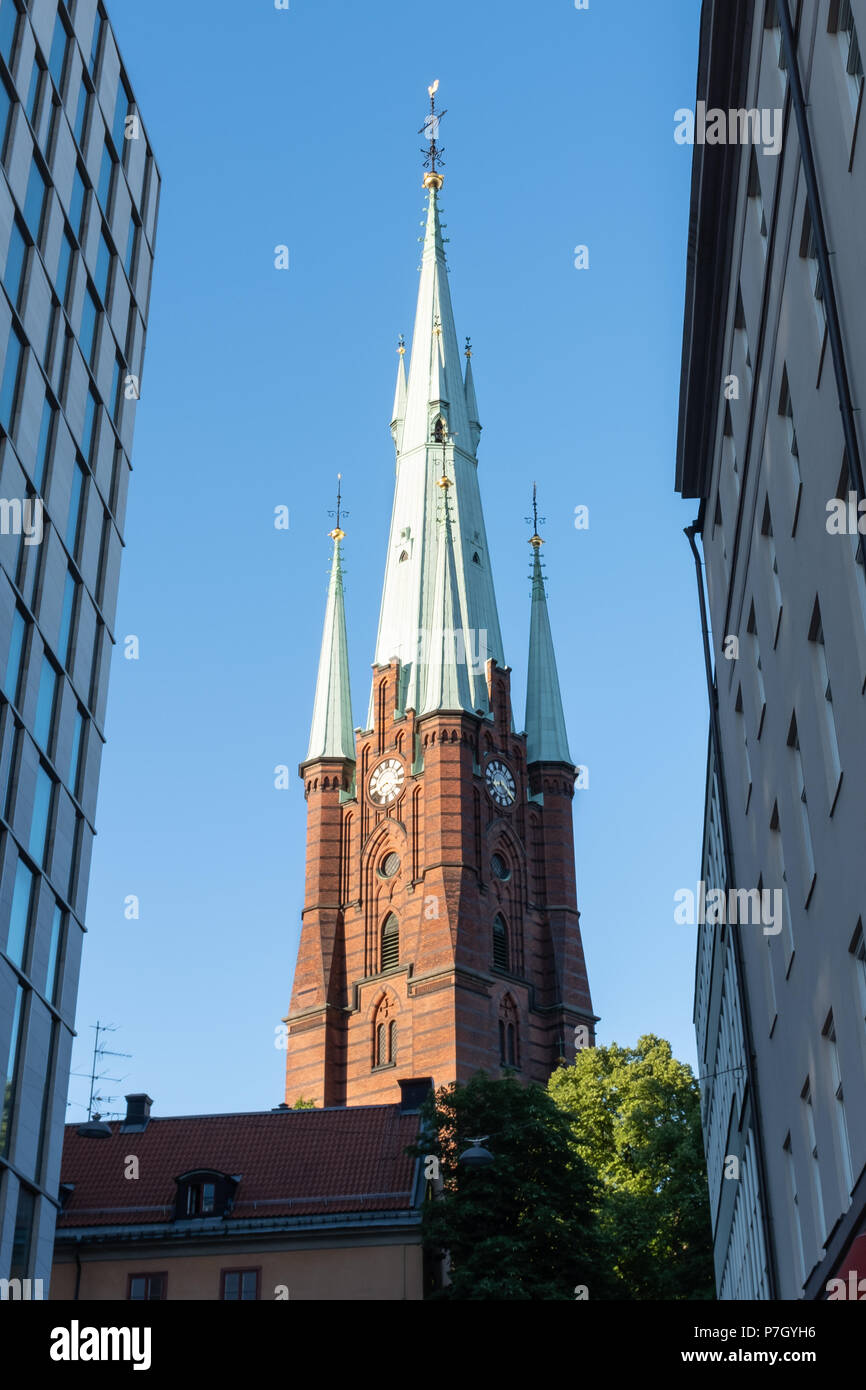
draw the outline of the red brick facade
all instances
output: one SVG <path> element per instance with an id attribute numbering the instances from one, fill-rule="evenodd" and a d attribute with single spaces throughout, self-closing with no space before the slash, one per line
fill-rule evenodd
<path id="1" fill-rule="evenodd" d="M 290 1106 L 301 1096 L 327 1106 L 395 1103 L 400 1098 L 398 1079 L 430 1076 L 436 1085 L 466 1080 L 480 1068 L 496 1076 L 512 1052 L 519 1077 L 544 1083 L 561 1055 L 574 1059 L 576 1025 L 585 1024 L 592 1041 L 594 1021 L 578 922 L 572 821 L 573 769 L 559 765 L 526 766 L 526 737 L 512 733 L 509 673 L 488 662 L 487 675 L 493 721 L 465 713 L 396 716 L 400 664 L 376 669 L 375 727 L 357 735 L 357 767 L 344 760 L 315 760 L 301 765 L 308 808 L 305 909 L 289 1017 L 286 1100 Z M 386 810 L 375 806 L 369 795 L 369 780 L 381 759 L 397 757 L 406 772 L 400 795 Z M 491 757 L 507 763 L 518 790 L 513 806 L 503 811 L 488 795 L 484 772 Z M 391 913 L 399 928 L 399 964 L 382 971 L 382 929 Z M 499 914 L 506 924 L 507 968 L 494 966 L 494 922 Z M 387 878 L 382 867 L 388 854 L 399 855 L 399 870 Z M 491 868 L 494 853 L 505 861 L 505 880 Z"/>

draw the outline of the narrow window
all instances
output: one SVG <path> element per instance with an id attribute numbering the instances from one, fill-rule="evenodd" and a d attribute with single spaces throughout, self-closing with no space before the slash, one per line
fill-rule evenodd
<path id="1" fill-rule="evenodd" d="M 814 303 L 820 343 L 823 346 L 827 323 L 823 278 L 818 264 L 817 243 L 810 211 L 807 204 L 805 211 L 800 246 L 800 255 L 807 263 Z"/>
<path id="2" fill-rule="evenodd" d="M 816 595 L 808 636 L 812 655 L 812 679 L 824 755 L 824 766 L 830 816 L 834 811 L 842 776 L 838 738 L 820 606 Z"/>
<path id="3" fill-rule="evenodd" d="M 389 914 L 382 928 L 381 943 L 381 970 L 385 971 L 395 968 L 399 963 L 399 928 L 397 919 L 394 914 Z"/>
<path id="4" fill-rule="evenodd" d="M 828 30 L 837 34 L 842 62 L 846 76 L 846 81 L 853 112 L 856 117 L 864 78 L 863 60 L 854 18 L 851 0 L 831 0 L 829 15 Z"/>
<path id="5" fill-rule="evenodd" d="M 762 664 L 758 639 L 754 602 L 751 602 L 747 625 L 747 632 L 750 637 L 757 690 L 757 739 L 760 740 L 766 711 L 766 694 L 763 677 Z"/>
<path id="6" fill-rule="evenodd" d="M 805 1107 L 806 1126 L 809 1154 L 810 1152 L 815 1216 L 816 1242 L 819 1252 L 823 1248 L 827 1232 L 827 1226 L 823 1198 L 822 1181 L 811 1092 L 811 1082 L 808 1077 L 800 1094 Z"/>
<path id="7" fill-rule="evenodd" d="M 808 810 L 805 780 L 796 716 L 793 712 L 789 728 L 787 742 L 792 754 L 792 791 L 800 811 L 802 867 L 803 871 L 804 902 L 807 907 L 812 895 L 816 876 L 812 836 Z"/>
<path id="8" fill-rule="evenodd" d="M 783 1146 L 785 1157 L 790 1200 L 794 1216 L 794 1230 L 796 1237 L 796 1248 L 797 1262 L 796 1271 L 798 1283 L 801 1287 L 805 1279 L 805 1256 L 802 1225 L 796 1174 L 796 1167 L 793 1154 L 791 1136 L 789 1131 Z"/>
<path id="9" fill-rule="evenodd" d="M 795 535 L 796 531 L 802 486 L 798 441 L 794 420 L 794 414 L 787 372 L 787 368 L 783 366 L 778 412 L 785 422 L 788 443 L 789 463 L 789 474 L 793 505 L 793 520 L 791 534 Z"/>
<path id="10" fill-rule="evenodd" d="M 507 970 L 509 966 L 509 956 L 507 930 L 504 920 L 501 915 L 497 915 L 493 925 L 493 964 L 497 969 Z"/>
<path id="11" fill-rule="evenodd" d="M 851 1195 L 854 1185 L 850 1143 L 845 1106 L 845 1101 L 834 1020 L 831 1012 L 821 1033 L 829 1045 L 830 1059 L 831 1089 L 836 1103 L 834 1107 L 834 1120 L 836 1129 L 841 1166 L 840 1179 L 843 1211 L 851 1206 Z"/>
<path id="12" fill-rule="evenodd" d="M 13 325 L 7 340 L 6 357 L 0 382 L 0 422 L 7 435 L 13 433 L 13 426 L 17 412 L 19 390 L 25 343 Z"/>

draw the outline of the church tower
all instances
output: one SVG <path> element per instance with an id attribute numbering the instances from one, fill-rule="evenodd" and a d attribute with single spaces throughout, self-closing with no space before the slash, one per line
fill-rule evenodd
<path id="1" fill-rule="evenodd" d="M 544 1083 L 557 1062 L 593 1040 L 594 1023 L 577 910 L 572 813 L 575 771 L 568 744 L 543 579 L 537 523 L 531 540 L 532 586 L 525 733 L 515 729 L 480 494 L 476 453 L 481 431 L 468 341 L 464 371 L 455 329 L 440 219 L 441 161 L 434 86 L 431 90 L 426 227 L 408 379 L 401 342 L 391 430 L 396 451 L 396 484 L 366 728 L 353 730 L 343 587 L 339 504 L 309 748 L 301 767 L 308 815 L 305 906 L 288 1023 L 286 1102 L 303 1097 L 325 1106 L 394 1103 L 403 1080 L 430 1078 L 438 1085 L 512 1067 L 519 1078 Z"/>

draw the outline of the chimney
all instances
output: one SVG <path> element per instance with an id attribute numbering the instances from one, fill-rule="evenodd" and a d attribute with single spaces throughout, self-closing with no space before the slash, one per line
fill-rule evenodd
<path id="1" fill-rule="evenodd" d="M 150 1111 L 153 1101 L 151 1097 L 145 1093 L 133 1093 L 125 1096 L 127 1103 L 127 1112 L 120 1132 L 124 1133 L 137 1132 L 143 1132 L 147 1127 L 150 1117 Z"/>

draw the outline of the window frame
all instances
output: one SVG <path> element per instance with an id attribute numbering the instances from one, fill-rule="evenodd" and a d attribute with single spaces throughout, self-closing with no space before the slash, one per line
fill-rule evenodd
<path id="1" fill-rule="evenodd" d="M 219 1301 L 261 1301 L 262 1271 L 263 1266 L 253 1267 L 228 1267 L 220 1269 L 220 1286 Z M 239 1296 L 243 1288 L 243 1275 L 254 1274 L 257 1282 L 254 1299 L 245 1299 L 240 1296 L 236 1299 L 227 1298 L 225 1292 L 225 1282 L 227 1276 L 236 1275 L 240 1277 L 239 1290 Z"/>

